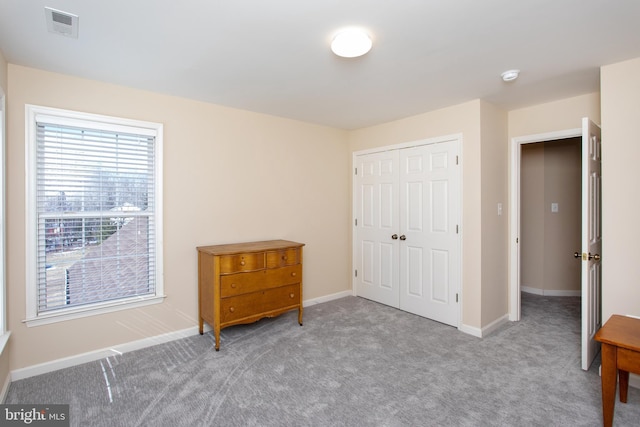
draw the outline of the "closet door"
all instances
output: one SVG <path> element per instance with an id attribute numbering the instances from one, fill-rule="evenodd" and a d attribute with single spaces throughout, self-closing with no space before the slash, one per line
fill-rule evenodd
<path id="1" fill-rule="evenodd" d="M 399 170 L 399 150 L 392 150 L 357 156 L 356 165 L 354 205 L 357 224 L 355 245 L 356 259 L 355 266 L 357 273 L 355 280 L 356 295 L 394 307 L 399 308 L 399 242 L 398 235 L 400 222 L 398 213 L 399 203 L 398 187 Z"/>
<path id="2" fill-rule="evenodd" d="M 457 152 L 457 141 L 448 141 L 404 149 L 400 149 L 400 228 L 401 232 L 400 251 L 400 296 L 399 307 L 403 310 L 457 327 L 459 319 L 457 297 L 460 281 L 460 249 L 458 227 L 460 208 L 459 203 L 460 183 L 456 162 Z"/>

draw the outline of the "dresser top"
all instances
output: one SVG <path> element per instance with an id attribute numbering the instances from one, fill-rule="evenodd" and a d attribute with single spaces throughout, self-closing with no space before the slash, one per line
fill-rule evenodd
<path id="1" fill-rule="evenodd" d="M 240 253 L 257 252 L 261 252 L 271 250 L 277 250 L 295 247 L 301 247 L 305 244 L 296 242 L 284 240 L 271 240 L 267 241 L 251 242 L 242 243 L 224 244 L 220 245 L 204 246 L 197 247 L 197 250 L 211 255 L 228 255 Z"/>

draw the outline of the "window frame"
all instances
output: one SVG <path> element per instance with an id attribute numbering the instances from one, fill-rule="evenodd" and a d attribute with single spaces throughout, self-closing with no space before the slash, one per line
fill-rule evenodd
<path id="1" fill-rule="evenodd" d="M 25 104 L 26 166 L 26 317 L 24 321 L 27 326 L 36 326 L 155 304 L 161 303 L 164 299 L 163 256 L 163 124 L 40 106 Z M 136 296 L 66 308 L 62 308 L 38 314 L 38 237 L 37 192 L 36 188 L 37 178 L 37 123 L 38 119 L 48 119 L 61 124 L 82 122 L 84 127 L 111 130 L 126 128 L 130 132 L 155 135 L 154 152 L 155 207 L 154 220 L 156 225 L 155 234 L 155 261 L 155 294 L 147 296 Z"/>
<path id="2" fill-rule="evenodd" d="M 0 86 L 0 354 L 3 352 L 10 336 L 7 325 L 6 283 L 6 185 L 6 97 L 3 89 Z"/>

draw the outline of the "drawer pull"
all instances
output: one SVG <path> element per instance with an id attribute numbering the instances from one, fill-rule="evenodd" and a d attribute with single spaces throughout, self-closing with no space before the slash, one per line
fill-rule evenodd
<path id="1" fill-rule="evenodd" d="M 241 261 L 240 264 L 242 266 L 246 265 L 245 264 L 245 261 Z"/>
<path id="2" fill-rule="evenodd" d="M 287 256 L 285 255 L 286 256 L 282 256 L 282 258 L 285 262 L 287 260 Z"/>
<path id="3" fill-rule="evenodd" d="M 296 272 L 292 272 L 291 275 L 293 277 L 297 276 L 296 275 Z"/>
<path id="4" fill-rule="evenodd" d="M 232 283 L 231 286 L 231 288 L 236 288 L 237 284 L 236 286 L 236 283 Z"/>
<path id="5" fill-rule="evenodd" d="M 294 293 L 290 293 L 290 298 L 294 298 L 295 296 L 295 294 Z"/>
<path id="6" fill-rule="evenodd" d="M 231 313 L 235 312 L 235 308 L 234 307 L 230 307 L 229 310 Z"/>

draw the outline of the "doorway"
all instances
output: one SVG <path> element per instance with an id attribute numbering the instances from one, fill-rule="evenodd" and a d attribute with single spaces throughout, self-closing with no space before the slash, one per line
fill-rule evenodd
<path id="1" fill-rule="evenodd" d="M 581 296 L 581 263 L 572 255 L 581 248 L 581 183 L 582 175 L 581 152 L 581 137 L 570 138 L 526 144 L 521 147 L 521 196 L 520 215 L 521 219 L 520 252 L 521 263 L 520 282 L 521 291 L 544 296 Z"/>
<path id="2" fill-rule="evenodd" d="M 520 241 L 521 231 L 521 186 L 522 176 L 521 169 L 523 147 L 530 144 L 547 143 L 582 137 L 582 128 L 577 128 L 568 130 L 513 138 L 511 144 L 510 195 L 510 241 L 509 256 L 510 260 L 509 283 L 510 292 L 509 303 L 509 321 L 519 321 L 521 316 L 521 300 L 520 296 L 521 286 L 521 276 L 522 266 Z"/>
<path id="3" fill-rule="evenodd" d="M 509 319 L 513 321 L 520 320 L 520 300 L 522 264 L 521 219 L 521 170 L 523 146 L 526 144 L 580 137 L 581 143 L 581 215 L 575 219 L 580 218 L 581 234 L 580 252 L 575 251 L 573 255 L 581 260 L 581 329 L 582 369 L 587 370 L 599 350 L 599 343 L 594 340 L 594 336 L 601 324 L 601 247 L 602 243 L 601 210 L 602 191 L 601 168 L 601 132 L 599 127 L 586 117 L 582 119 L 582 127 L 578 129 L 514 138 L 511 145 L 510 202 L 509 280 L 510 298 Z M 551 211 L 559 211 L 559 205 L 551 203 Z"/>

